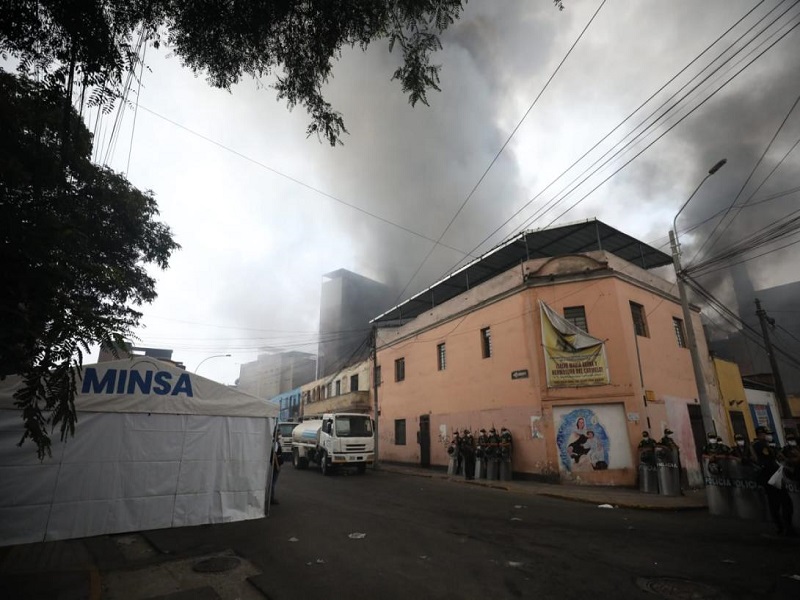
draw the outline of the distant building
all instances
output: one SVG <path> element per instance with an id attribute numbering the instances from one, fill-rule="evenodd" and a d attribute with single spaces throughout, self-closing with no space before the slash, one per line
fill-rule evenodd
<path id="1" fill-rule="evenodd" d="M 314 379 L 316 366 L 316 358 L 313 354 L 293 351 L 261 355 L 254 361 L 242 364 L 237 384 L 239 390 L 261 398 L 270 399 L 308 383 Z"/>
<path id="2" fill-rule="evenodd" d="M 323 276 L 320 306 L 320 314 L 317 377 L 328 377 L 347 366 L 359 362 L 368 356 L 369 350 L 370 319 L 387 309 L 393 301 L 390 290 L 386 285 L 344 269 L 340 269 Z"/>
<path id="3" fill-rule="evenodd" d="M 129 342 L 125 342 L 123 347 L 116 346 L 112 346 L 105 344 L 101 345 L 98 359 L 98 363 L 106 362 L 136 356 L 144 356 L 157 359 L 171 363 L 177 367 L 183 369 L 187 367 L 181 362 L 172 360 L 172 356 L 173 350 L 169 349 L 154 348 L 136 347 Z"/>

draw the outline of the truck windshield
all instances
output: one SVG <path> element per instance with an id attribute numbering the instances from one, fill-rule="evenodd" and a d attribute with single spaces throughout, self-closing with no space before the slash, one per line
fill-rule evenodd
<path id="1" fill-rule="evenodd" d="M 336 434 L 339 437 L 372 437 L 372 423 L 370 418 L 366 416 L 337 416 L 335 420 Z"/>
<path id="2" fill-rule="evenodd" d="M 291 438 L 293 430 L 297 425 L 296 423 L 283 423 L 279 425 L 279 432 L 282 438 Z"/>

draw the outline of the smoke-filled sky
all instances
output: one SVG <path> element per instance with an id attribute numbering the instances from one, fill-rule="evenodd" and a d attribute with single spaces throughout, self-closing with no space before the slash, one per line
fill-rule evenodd
<path id="1" fill-rule="evenodd" d="M 110 165 L 125 172 L 136 186 L 154 191 L 164 219 L 181 245 L 166 272 L 157 272 L 159 298 L 145 309 L 138 345 L 172 348 L 192 372 L 206 357 L 231 353 L 205 362 L 198 373 L 229 384 L 236 380 L 240 364 L 254 359 L 260 348 L 315 350 L 322 274 L 344 267 L 388 284 L 407 297 L 430 285 L 470 254 L 478 255 L 522 227 L 540 227 L 595 217 L 656 246 L 664 244 L 676 212 L 719 158 L 729 163 L 705 183 L 679 219 L 681 231 L 730 205 L 800 93 L 800 31 L 794 30 L 758 59 L 757 54 L 800 20 L 798 5 L 703 83 L 633 146 L 564 198 L 562 190 L 675 93 L 673 104 L 701 80 L 695 79 L 711 61 L 755 24 L 747 40 L 796 2 L 723 0 L 607 1 L 467 203 L 426 263 L 421 263 L 522 118 L 602 2 L 598 0 L 569 0 L 561 13 L 547 0 L 471 1 L 458 21 L 443 37 L 444 48 L 434 58 L 441 66 L 441 93 L 430 92 L 430 105 L 412 108 L 391 75 L 401 58 L 380 41 L 366 52 L 347 50 L 336 65 L 326 96 L 344 116 L 349 133 L 338 148 L 305 136 L 308 117 L 300 107 L 290 113 L 265 82 L 244 81 L 229 92 L 212 89 L 166 50 L 149 48 L 133 136 L 133 111 L 127 109 Z M 781 218 L 798 206 L 797 193 L 742 210 L 710 255 L 743 235 Z M 797 279 L 798 245 L 747 264 L 757 288 Z M 744 201 L 800 137 L 800 107 L 792 113 L 739 201 Z M 797 149 L 766 182 L 753 201 L 800 185 L 800 153 Z M 607 139 L 603 137 L 753 8 L 751 14 Z M 717 221 L 680 237 L 688 260 Z M 755 57 L 755 62 L 666 134 L 668 129 Z M 725 275 L 719 271 L 705 280 L 725 295 Z M 592 190 L 663 133 L 660 139 L 601 186 Z M 558 177 L 600 140 L 605 140 L 570 172 Z M 109 147 L 101 129 L 96 136 L 100 150 Z M 528 204 L 507 226 L 494 231 Z M 745 46 L 740 41 L 725 57 Z"/>

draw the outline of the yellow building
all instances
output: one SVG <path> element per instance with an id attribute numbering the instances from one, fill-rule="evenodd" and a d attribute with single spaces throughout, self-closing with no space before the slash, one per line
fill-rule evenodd
<path id="1" fill-rule="evenodd" d="M 735 433 L 742 434 L 748 441 L 755 438 L 755 428 L 748 405 L 740 371 L 736 363 L 714 357 L 713 362 L 719 390 L 721 404 L 724 408 L 726 419 L 725 423 L 717 423 L 717 434 L 722 436 L 725 443 L 732 445 Z"/>

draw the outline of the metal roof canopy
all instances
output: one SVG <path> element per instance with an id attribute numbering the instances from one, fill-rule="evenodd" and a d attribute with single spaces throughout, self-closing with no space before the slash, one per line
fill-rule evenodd
<path id="1" fill-rule="evenodd" d="M 596 219 L 591 219 L 583 222 L 573 223 L 549 229 L 524 231 L 407 300 L 370 321 L 377 324 L 409 320 L 458 295 L 528 260 L 561 256 L 599 250 L 604 250 L 645 269 L 649 269 L 672 264 L 672 257 Z"/>

